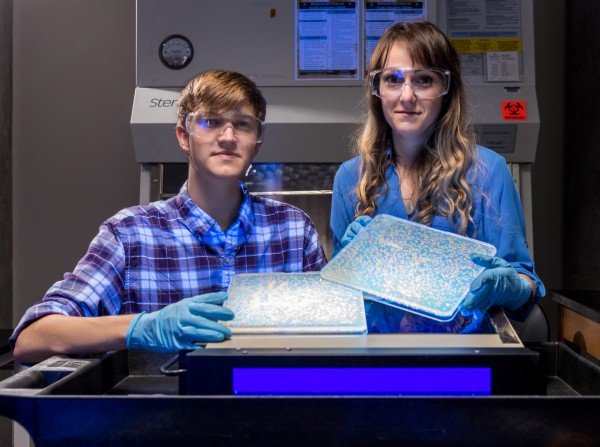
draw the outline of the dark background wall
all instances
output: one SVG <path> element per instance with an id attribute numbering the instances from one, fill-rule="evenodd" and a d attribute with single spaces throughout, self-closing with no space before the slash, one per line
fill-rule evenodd
<path id="1" fill-rule="evenodd" d="M 12 106 L 12 12 L 13 0 L 0 0 L 0 328 L 12 328 L 12 187 L 11 133 Z M 12 441 L 12 421 L 0 416 L 0 446 L 10 446 Z M 0 381 L 11 375 L 11 371 L 0 368 Z"/>
<path id="2" fill-rule="evenodd" d="M 12 188 L 12 160 L 11 153 L 12 141 L 12 12 L 13 0 L 0 0 L 0 328 L 10 328 L 12 323 Z"/>
<path id="3" fill-rule="evenodd" d="M 566 43 L 568 56 L 566 116 L 565 177 L 564 286 L 570 289 L 600 290 L 600 80 L 600 32 L 598 28 L 600 21 L 600 2 L 569 1 L 568 5 L 567 36 Z"/>
<path id="4" fill-rule="evenodd" d="M 135 84 L 135 0 L 20 0 L 14 3 L 12 187 L 13 209 L 13 323 L 17 322 L 28 306 L 41 297 L 50 285 L 71 269 L 84 252 L 102 220 L 138 200 L 138 168 L 134 159 L 129 130 L 129 121 Z M 537 85 L 541 122 L 537 161 L 533 168 L 533 205 L 535 250 L 538 271 L 549 288 L 562 288 L 563 225 L 565 86 L 565 23 L 566 0 L 534 0 Z M 594 9 L 593 2 L 579 2 L 578 7 Z"/>
<path id="5" fill-rule="evenodd" d="M 139 195 L 139 171 L 133 155 L 129 126 L 135 83 L 135 0 L 20 0 L 14 2 L 13 117 L 13 272 L 14 300 L 13 313 L 15 324 L 29 305 L 41 298 L 50 285 L 71 269 L 84 253 L 102 221 L 122 208 L 136 203 Z"/>
<path id="6" fill-rule="evenodd" d="M 536 159 L 532 169 L 534 247 L 536 268 L 548 290 L 563 288 L 563 233 L 565 227 L 563 223 L 565 140 L 565 47 L 566 5 L 568 0 L 534 0 L 534 23 L 536 71 L 536 84 L 540 117 L 540 129 Z M 558 309 L 550 299 L 542 300 L 542 306 L 552 322 L 556 321 Z M 550 334 L 552 338 L 556 337 L 556 325 L 552 323 Z"/>

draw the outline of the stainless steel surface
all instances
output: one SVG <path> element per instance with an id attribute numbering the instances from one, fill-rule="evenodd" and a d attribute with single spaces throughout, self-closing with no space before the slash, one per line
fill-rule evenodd
<path id="1" fill-rule="evenodd" d="M 504 343 L 521 343 L 518 335 L 511 323 L 502 310 L 497 308 L 491 312 L 491 319 L 493 323 L 496 333 L 500 339 Z"/>
<path id="2" fill-rule="evenodd" d="M 507 348 L 524 347 L 518 340 L 505 341 L 497 334 L 368 334 L 356 336 L 265 336 L 234 336 L 229 340 L 222 343 L 208 344 L 206 349 L 283 348 L 291 348 L 290 355 L 293 355 L 293 348 L 413 348 Z"/>
<path id="3" fill-rule="evenodd" d="M 261 335 L 253 336 L 234 336 L 230 339 L 221 343 L 207 344 L 207 349 L 217 349 L 230 348 L 234 349 L 253 348 L 458 348 L 507 348 L 524 347 L 504 312 L 498 309 L 492 312 L 490 317 L 495 333 L 459 334 L 437 333 L 398 333 L 351 335 L 290 336 Z"/>

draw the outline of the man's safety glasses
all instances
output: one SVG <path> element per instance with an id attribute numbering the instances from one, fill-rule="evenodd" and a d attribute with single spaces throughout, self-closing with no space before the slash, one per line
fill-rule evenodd
<path id="1" fill-rule="evenodd" d="M 225 131 L 228 126 L 232 127 L 235 136 L 240 142 L 261 143 L 263 135 L 265 123 L 259 119 L 255 117 L 237 112 L 233 112 L 221 115 L 202 112 L 194 112 L 187 115 L 185 122 L 185 126 L 187 133 L 201 139 L 212 140 L 219 138 Z"/>
<path id="2" fill-rule="evenodd" d="M 384 99 L 396 99 L 401 95 L 403 90 L 406 85 L 410 85 L 415 96 L 420 99 L 435 99 L 448 93 L 450 85 L 450 72 L 446 70 L 431 68 L 412 69 L 395 67 L 386 67 L 369 73 L 371 92 L 372 94 Z"/>

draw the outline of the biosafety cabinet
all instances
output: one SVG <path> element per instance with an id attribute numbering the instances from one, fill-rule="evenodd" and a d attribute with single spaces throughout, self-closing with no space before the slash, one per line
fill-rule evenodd
<path id="1" fill-rule="evenodd" d="M 131 119 L 131 127 L 136 158 L 140 165 L 140 202 L 145 203 L 176 194 L 187 175 L 187 167 L 174 133 L 178 93 L 189 80 L 202 71 L 218 68 L 233 69 L 251 77 L 261 89 L 268 103 L 264 143 L 245 178 L 251 192 L 270 196 L 299 206 L 313 218 L 327 252 L 331 250 L 329 231 L 329 213 L 333 177 L 339 164 L 354 156 L 352 137 L 364 113 L 363 96 L 367 64 L 376 42 L 388 26 L 400 21 L 428 20 L 438 25 L 449 37 L 459 52 L 478 142 L 502 154 L 508 162 L 523 203 L 529 245 L 533 250 L 531 187 L 531 166 L 535 160 L 540 120 L 536 95 L 533 29 L 533 5 L 531 0 L 363 1 L 304 1 L 232 0 L 217 2 L 202 2 L 191 0 L 137 0 L 136 88 Z"/>

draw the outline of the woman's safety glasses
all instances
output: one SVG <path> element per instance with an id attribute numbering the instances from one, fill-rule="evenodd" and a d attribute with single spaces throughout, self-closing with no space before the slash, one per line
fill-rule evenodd
<path id="1" fill-rule="evenodd" d="M 396 99 L 401 95 L 405 86 L 409 84 L 416 98 L 423 99 L 435 99 L 448 93 L 450 85 L 450 71 L 433 68 L 412 69 L 393 67 L 386 67 L 369 73 L 371 94 L 386 99 Z"/>
<path id="2" fill-rule="evenodd" d="M 189 134 L 204 140 L 214 140 L 223 135 L 228 126 L 232 127 L 236 139 L 241 142 L 254 143 L 258 143 L 262 142 L 265 123 L 259 119 L 255 117 L 237 112 L 233 112 L 221 115 L 202 112 L 194 112 L 187 115 L 185 122 L 185 126 L 186 130 Z"/>

